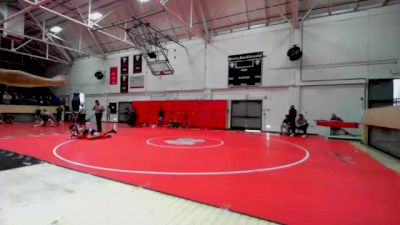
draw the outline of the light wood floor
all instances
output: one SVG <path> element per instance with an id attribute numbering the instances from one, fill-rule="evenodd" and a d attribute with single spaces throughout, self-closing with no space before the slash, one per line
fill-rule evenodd
<path id="1" fill-rule="evenodd" d="M 44 163 L 38 165 L 0 172 L 0 225 L 7 225 L 126 225 L 130 224 L 147 225 L 270 225 L 274 223 L 191 201 L 165 194 L 105 179 Z"/>

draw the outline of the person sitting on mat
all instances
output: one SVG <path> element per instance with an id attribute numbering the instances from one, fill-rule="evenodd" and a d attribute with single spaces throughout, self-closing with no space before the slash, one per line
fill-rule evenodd
<path id="1" fill-rule="evenodd" d="M 303 133 L 302 137 L 305 138 L 307 134 L 308 123 L 307 121 L 302 114 L 299 114 L 299 115 L 296 121 L 296 129 L 303 131 Z M 294 136 L 294 134 L 291 134 L 291 136 Z"/>
<path id="2" fill-rule="evenodd" d="M 93 129 L 85 129 L 74 124 L 71 124 L 69 128 L 71 136 L 71 138 L 84 139 L 92 140 L 95 139 L 100 139 L 109 138 L 111 137 L 110 133 L 117 133 L 117 131 L 115 129 L 115 127 L 109 131 L 105 133 L 99 132 L 97 130 Z"/>
<path id="3" fill-rule="evenodd" d="M 13 116 L 10 114 L 1 114 L 0 117 L 0 124 L 12 124 L 14 120 L 14 116 Z"/>
<path id="4" fill-rule="evenodd" d="M 281 125 L 280 134 L 283 135 L 283 134 L 288 135 L 290 133 L 290 129 L 291 123 L 290 125 L 289 115 L 285 115 L 285 119 L 283 120 Z"/>
<path id="5" fill-rule="evenodd" d="M 48 112 L 47 109 L 43 109 L 43 111 L 40 116 L 41 120 L 39 123 L 33 125 L 33 127 L 39 127 L 41 126 L 46 127 L 47 125 L 47 123 L 50 119 L 51 123 L 50 126 L 54 127 L 54 123 L 56 123 L 58 126 L 58 123 L 54 117 L 54 115 L 53 114 Z"/>

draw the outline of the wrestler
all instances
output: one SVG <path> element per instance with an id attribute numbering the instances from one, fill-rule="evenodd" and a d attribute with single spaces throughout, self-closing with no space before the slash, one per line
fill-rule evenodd
<path id="1" fill-rule="evenodd" d="M 84 139 L 92 140 L 95 139 L 100 139 L 109 138 L 112 136 L 109 134 L 113 133 L 117 133 L 117 130 L 116 132 L 115 127 L 109 131 L 104 133 L 102 132 L 100 132 L 94 129 L 85 129 L 74 124 L 72 125 L 70 125 L 69 130 L 70 130 L 71 138 Z"/>

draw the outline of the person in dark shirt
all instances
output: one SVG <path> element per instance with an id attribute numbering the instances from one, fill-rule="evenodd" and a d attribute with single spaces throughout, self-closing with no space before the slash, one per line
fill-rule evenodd
<path id="1" fill-rule="evenodd" d="M 308 122 L 307 121 L 302 114 L 299 114 L 299 115 L 296 121 L 296 129 L 303 131 L 303 133 L 302 137 L 305 138 L 307 135 Z"/>
<path id="2" fill-rule="evenodd" d="M 329 120 L 334 121 L 342 122 L 343 120 L 339 117 L 336 116 L 336 114 L 332 114 L 331 117 L 332 118 Z"/>
<path id="3" fill-rule="evenodd" d="M 61 121 L 62 119 L 62 115 L 63 111 L 64 111 L 62 106 L 60 105 L 58 105 L 56 109 L 56 119 L 58 123 L 59 121 L 59 123 L 63 121 Z"/>
<path id="4" fill-rule="evenodd" d="M 336 127 L 331 127 L 330 130 L 331 135 L 339 135 L 341 130 L 343 129 Z M 329 120 L 339 122 L 343 122 L 343 121 L 339 116 L 338 118 L 334 112 L 331 116 L 331 119 Z"/>
<path id="5" fill-rule="evenodd" d="M 137 117 L 136 112 L 134 108 L 132 108 L 132 110 L 129 114 L 129 118 L 127 122 L 129 124 L 127 125 L 133 126 L 135 125 Z"/>
<path id="6" fill-rule="evenodd" d="M 128 123 L 131 111 L 130 113 L 130 111 L 128 107 L 127 106 L 124 110 L 125 120 L 126 123 Z"/>
<path id="7" fill-rule="evenodd" d="M 290 129 L 291 125 L 290 124 L 289 115 L 285 115 L 285 119 L 283 120 L 281 125 L 280 134 L 283 135 L 283 134 L 288 135 L 290 133 Z"/>
<path id="8" fill-rule="evenodd" d="M 294 106 L 295 105 L 291 105 L 290 109 L 289 110 L 289 118 L 288 118 L 290 122 L 290 129 L 292 134 L 294 135 L 296 132 L 296 121 L 297 111 Z"/>

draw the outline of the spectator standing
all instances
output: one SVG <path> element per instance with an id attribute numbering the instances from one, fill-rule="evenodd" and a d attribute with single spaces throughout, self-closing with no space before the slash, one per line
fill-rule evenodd
<path id="1" fill-rule="evenodd" d="M 297 111 L 294 106 L 295 105 L 291 105 L 290 109 L 289 110 L 289 118 L 288 118 L 290 122 L 290 129 L 293 135 L 296 133 L 296 121 Z"/>
<path id="2" fill-rule="evenodd" d="M 11 104 L 12 98 L 12 96 L 6 91 L 5 90 L 3 97 L 3 103 L 6 104 Z"/>
<path id="3" fill-rule="evenodd" d="M 81 126 L 85 127 L 86 121 L 86 110 L 83 104 L 82 105 L 81 103 L 80 108 L 78 112 L 78 117 L 77 121 L 81 127 L 83 127 Z"/>
<path id="4" fill-rule="evenodd" d="M 110 122 L 111 107 L 110 105 L 107 106 L 106 115 L 106 121 L 109 122 Z"/>
<path id="5" fill-rule="evenodd" d="M 58 123 L 62 122 L 62 115 L 63 111 L 64 111 L 62 106 L 60 105 L 58 105 L 56 109 L 56 118 L 57 122 L 60 122 Z"/>

